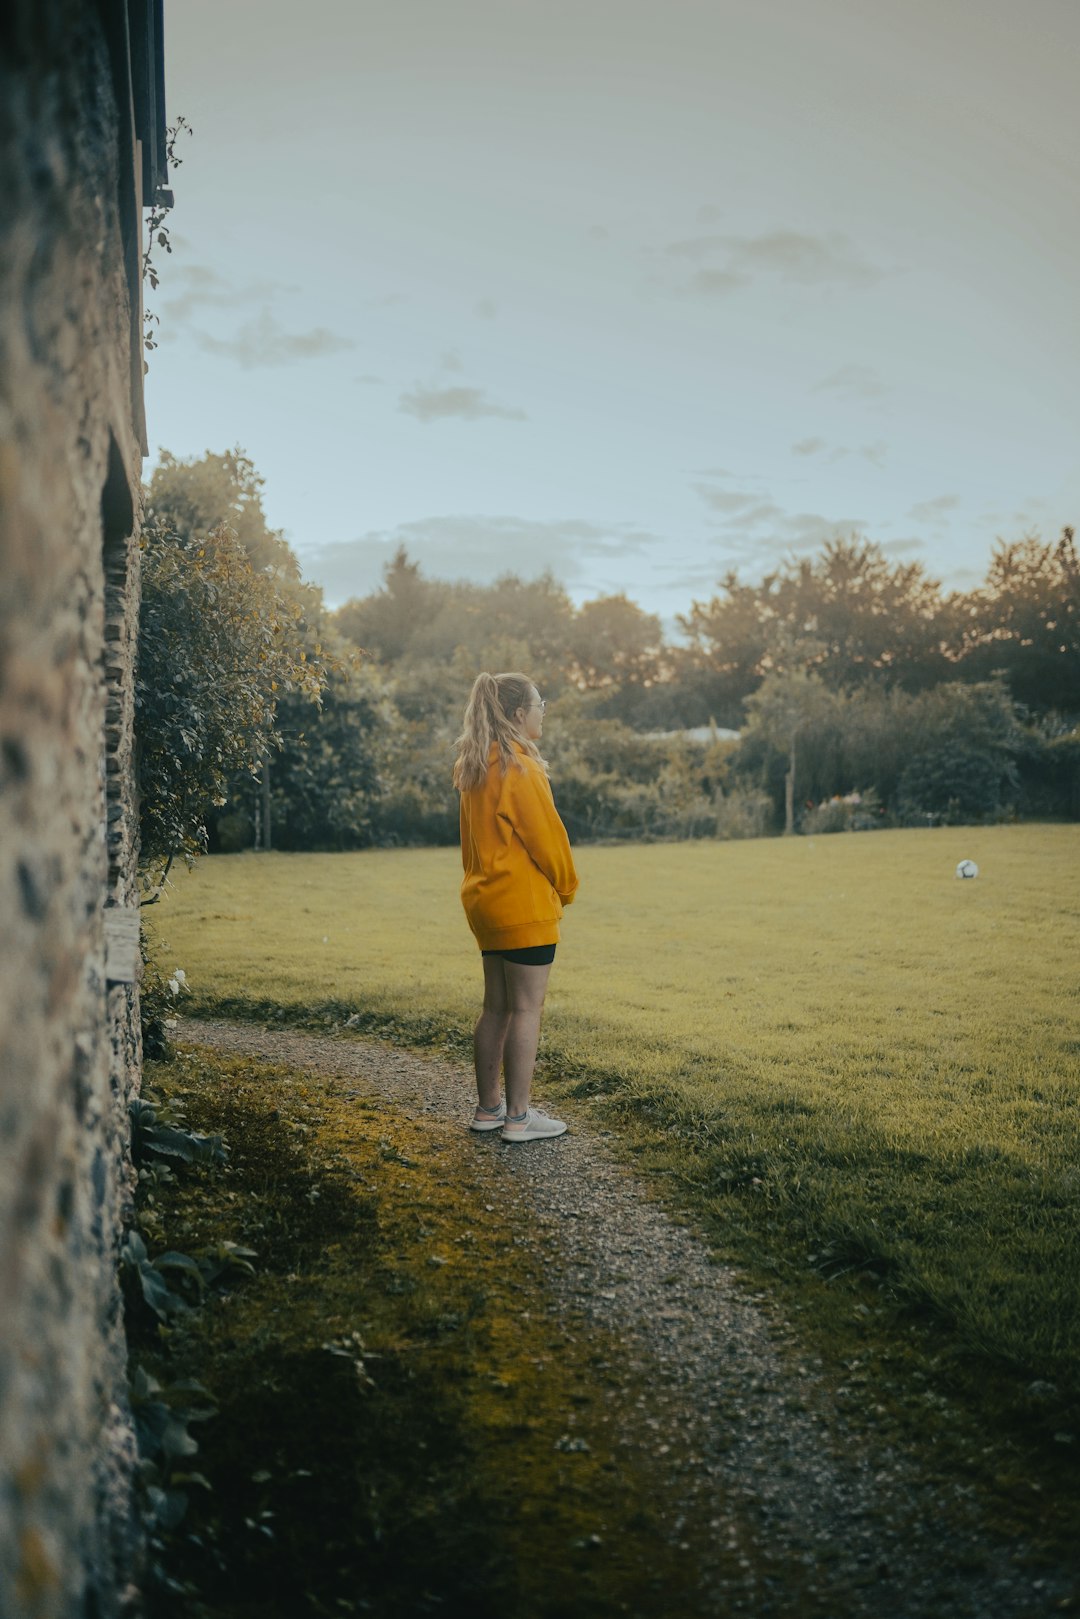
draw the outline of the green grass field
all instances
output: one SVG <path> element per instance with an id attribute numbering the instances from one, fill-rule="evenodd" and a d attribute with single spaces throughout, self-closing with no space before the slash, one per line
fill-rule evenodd
<path id="1" fill-rule="evenodd" d="M 904 831 L 781 840 L 580 849 L 581 895 L 567 915 L 548 998 L 540 1094 L 568 1085 L 652 1133 L 651 1162 L 735 1256 L 750 1251 L 826 1274 L 848 1268 L 873 1276 L 894 1302 L 928 1311 L 961 1342 L 1007 1369 L 1053 1380 L 1067 1400 L 1080 1391 L 1080 1018 L 1080 827 L 1053 825 Z M 480 964 L 457 898 L 460 864 L 455 850 L 400 850 L 337 855 L 248 855 L 209 858 L 179 876 L 154 917 L 163 966 L 186 969 L 194 1010 L 339 1020 L 360 1011 L 362 1026 L 408 1040 L 462 1042 L 477 1012 Z M 961 856 L 980 864 L 975 882 L 953 877 Z"/>

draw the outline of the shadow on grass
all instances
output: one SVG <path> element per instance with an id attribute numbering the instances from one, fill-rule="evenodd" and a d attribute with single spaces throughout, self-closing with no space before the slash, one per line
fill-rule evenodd
<path id="1" fill-rule="evenodd" d="M 382 1619 L 453 1613 L 481 1619 L 608 1619 L 623 1613 L 648 1619 L 715 1612 L 715 1593 L 679 1543 L 695 1534 L 704 1553 L 708 1528 L 666 1521 L 644 1452 L 617 1444 L 609 1413 L 627 1397 L 625 1377 L 614 1393 L 605 1369 L 620 1362 L 620 1348 L 598 1331 L 544 1312 L 542 1271 L 531 1274 L 525 1250 L 509 1281 L 490 1276 L 463 1243 L 484 1165 L 471 1140 L 432 1152 L 432 1124 L 412 1125 L 357 1092 L 328 1091 L 309 1075 L 256 1061 L 186 1051 L 149 1074 L 157 1090 L 180 1095 L 192 1126 L 222 1132 L 230 1155 L 225 1167 L 184 1176 L 162 1190 L 157 1210 L 169 1247 L 236 1239 L 257 1251 L 256 1273 L 177 1321 L 163 1341 L 145 1320 L 138 1354 L 171 1380 L 194 1376 L 210 1390 L 218 1413 L 200 1432 L 196 1466 L 213 1488 L 192 1491 L 187 1515 L 160 1545 L 166 1580 L 149 1596 L 148 1619 L 301 1619 L 303 1615 L 377 1614 Z M 709 1547 L 714 1566 L 728 1556 L 736 1585 L 748 1578 L 735 1553 Z"/>

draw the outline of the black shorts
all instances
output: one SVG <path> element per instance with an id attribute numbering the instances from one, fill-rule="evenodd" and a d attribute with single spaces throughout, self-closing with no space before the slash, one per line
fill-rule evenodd
<path id="1" fill-rule="evenodd" d="M 482 950 L 483 957 L 497 956 L 514 964 L 535 966 L 552 964 L 555 956 L 556 946 L 551 944 L 512 950 Z"/>

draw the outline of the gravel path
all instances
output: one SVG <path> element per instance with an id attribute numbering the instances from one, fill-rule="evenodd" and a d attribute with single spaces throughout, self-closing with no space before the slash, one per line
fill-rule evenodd
<path id="1" fill-rule="evenodd" d="M 572 1129 L 562 1138 L 515 1148 L 465 1129 L 472 1107 L 471 1075 L 459 1064 L 361 1039 L 334 1038 L 256 1026 L 182 1020 L 176 1034 L 186 1042 L 292 1065 L 369 1091 L 413 1119 L 461 1123 L 459 1152 L 481 1162 L 490 1202 L 514 1231 L 529 1232 L 549 1259 L 547 1296 L 524 1302 L 563 1321 L 592 1324 L 621 1341 L 624 1360 L 602 1368 L 616 1440 L 655 1471 L 657 1498 L 676 1542 L 702 1561 L 703 1578 L 715 1594 L 715 1612 L 847 1619 L 1028 1619 L 1080 1609 L 1070 1571 L 1040 1567 L 1023 1545 L 1002 1543 L 981 1528 L 965 1485 L 926 1487 L 907 1458 L 862 1433 L 854 1437 L 813 1359 L 799 1359 L 797 1341 L 775 1325 L 730 1269 L 715 1263 L 703 1241 L 652 1202 L 641 1180 L 611 1153 L 605 1135 L 560 1106 Z"/>

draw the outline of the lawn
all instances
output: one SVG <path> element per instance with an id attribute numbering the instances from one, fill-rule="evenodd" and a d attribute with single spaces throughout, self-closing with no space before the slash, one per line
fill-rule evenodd
<path id="1" fill-rule="evenodd" d="M 900 831 L 782 840 L 581 848 L 581 896 L 567 915 L 547 1002 L 542 1090 L 555 1097 L 566 1084 L 653 1133 L 652 1159 L 734 1255 L 748 1242 L 823 1273 L 850 1268 L 872 1275 L 894 1300 L 929 1311 L 972 1351 L 1011 1371 L 1053 1380 L 1067 1399 L 1077 1397 L 1080 1333 L 1080 1032 L 1076 983 L 1080 951 L 1080 827 L 1052 825 Z M 164 967 L 184 967 L 192 993 L 188 1009 L 344 1021 L 419 1041 L 467 1037 L 477 1006 L 480 965 L 457 899 L 460 864 L 455 850 L 386 850 L 343 855 L 248 855 L 209 858 L 179 876 L 153 915 Z M 953 876 L 964 856 L 981 867 L 973 882 Z"/>

